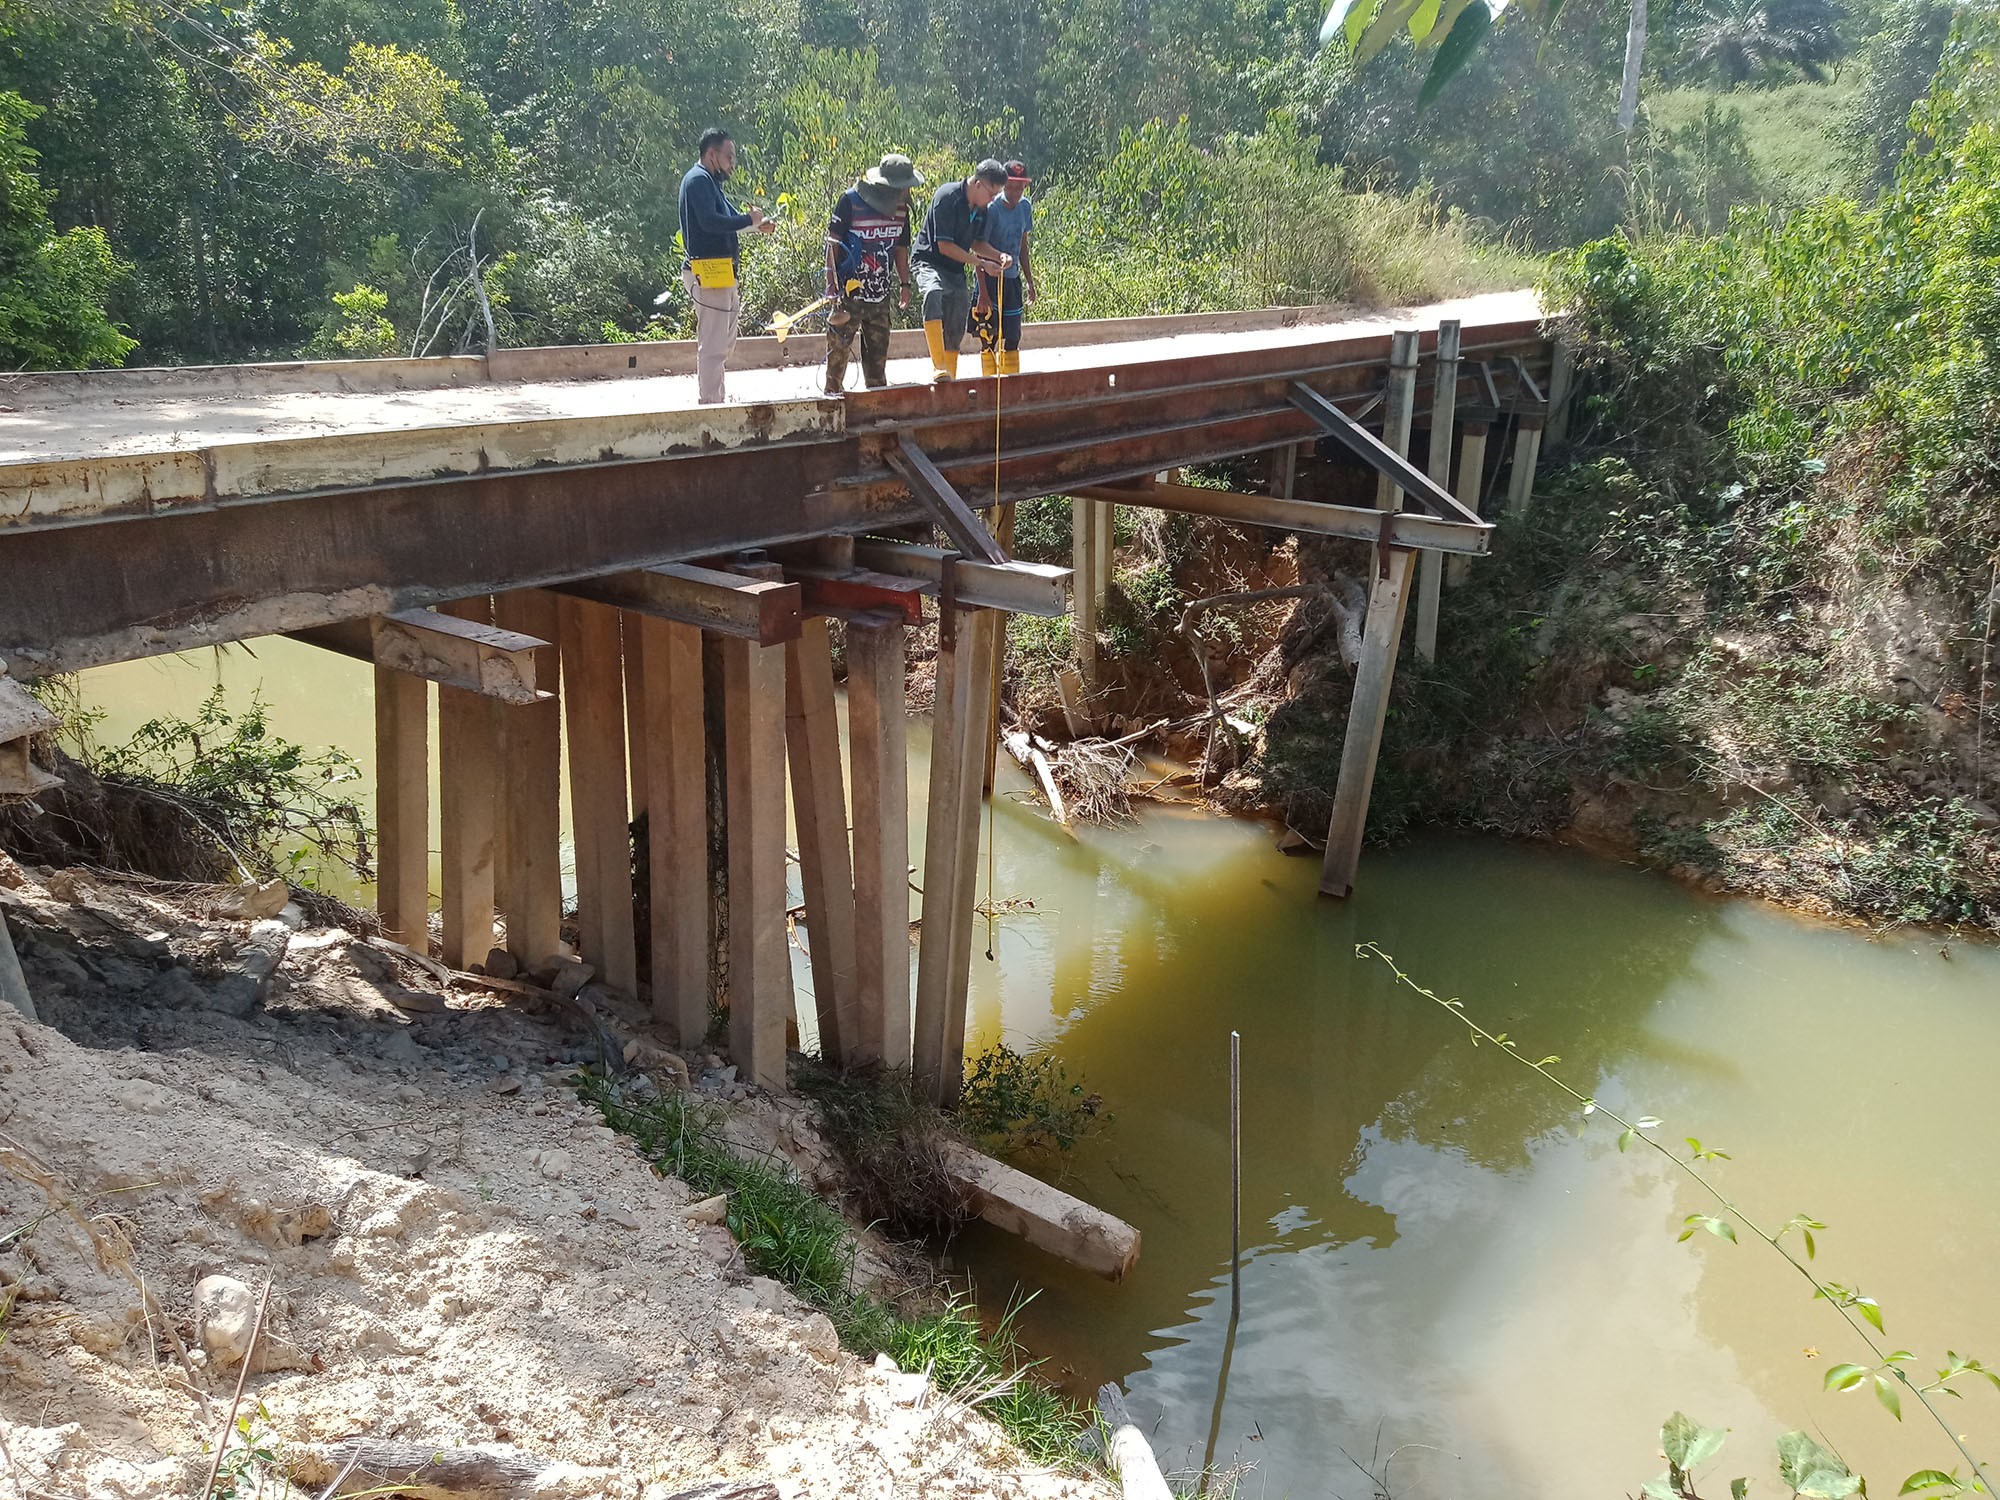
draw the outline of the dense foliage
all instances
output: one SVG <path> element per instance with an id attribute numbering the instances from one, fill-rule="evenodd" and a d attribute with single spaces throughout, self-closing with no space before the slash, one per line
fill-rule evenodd
<path id="1" fill-rule="evenodd" d="M 134 344 L 107 321 L 103 306 L 121 268 L 102 229 L 78 226 L 58 235 L 48 215 L 49 194 L 35 176 L 36 154 L 26 143 L 25 126 L 42 111 L 15 94 L 0 92 L 0 357 L 17 366 L 66 367 L 118 363 Z"/>
<path id="2" fill-rule="evenodd" d="M 1734 536 L 1758 539 L 1749 562 L 1766 587 L 1786 588 L 1789 577 L 1836 548 L 1869 573 L 1915 566 L 1982 571 L 2000 540 L 1991 504 L 2000 451 L 2000 128 L 1994 116 L 1990 23 L 1965 24 L 1938 88 L 1919 112 L 1924 144 L 1907 155 L 1895 187 L 1872 206 L 1832 197 L 1793 214 L 1739 213 L 1726 232 L 1711 237 L 1600 241 L 1582 248 L 1554 277 L 1553 297 L 1579 310 L 1578 337 L 1597 384 L 1589 415 L 1603 441 L 1665 482 L 1663 495 L 1691 525 L 1726 525 Z M 1842 467 L 1839 487 L 1820 482 L 1830 462 Z"/>
<path id="3" fill-rule="evenodd" d="M 1585 830 L 1634 838 L 1644 854 L 1687 873 L 1878 919 L 2000 924 L 2000 778 L 1994 775 L 1993 654 L 2000 576 L 2000 21 L 1962 16 L 1891 190 L 1872 203 L 1831 197 L 1788 212 L 1740 210 L 1719 234 L 1604 238 L 1558 261 L 1547 294 L 1570 310 L 1584 388 L 1573 440 L 1524 513 L 1503 516 L 1496 556 L 1447 599 L 1439 653 L 1453 671 L 1402 676 L 1371 820 L 1380 835 L 1440 813 L 1515 831 Z M 1311 692 L 1274 714 L 1263 768 L 1267 792 L 1306 803 L 1329 786 L 1344 701 Z"/>
<path id="4" fill-rule="evenodd" d="M 1775 195 L 1750 162 L 1757 90 L 1724 95 L 1709 128 L 1645 124 L 1628 139 L 1612 123 L 1623 51 L 1623 7 L 1573 5 L 1551 31 L 1502 23 L 1434 106 L 1414 104 L 1427 59 L 1400 41 L 1364 66 L 1317 42 L 1318 4 L 1237 0 L 1037 0 L 976 16 L 923 0 L 727 0 L 698 8 L 683 0 L 414 0 L 281 0 L 254 9 L 135 0 L 11 0 L 0 12 L 0 145 L 9 179 L 9 276 L 0 354 L 14 368 L 117 360 L 171 361 L 385 354 L 684 334 L 674 190 L 700 128 L 721 122 L 744 146 L 737 186 L 783 225 L 750 256 L 744 287 L 753 319 L 812 295 L 829 199 L 885 149 L 909 150 L 935 182 L 987 153 L 1024 156 L 1037 172 L 1047 315 L 1187 310 L 1337 297 L 1404 299 L 1525 277 L 1495 243 L 1551 250 L 1631 224 L 1719 223 L 1730 204 Z M 1883 31 L 1884 89 L 1906 111 L 1933 21 L 1905 16 L 1804 38 L 1778 24 L 1833 25 L 1833 0 L 1793 0 L 1758 16 L 1784 34 L 1739 39 L 1757 85 L 1816 66 L 1851 32 Z M 1692 0 L 1662 0 L 1650 67 L 1662 82 L 1716 75 L 1697 59 L 1706 12 Z M 1878 98 L 1870 144 L 1902 125 Z"/>

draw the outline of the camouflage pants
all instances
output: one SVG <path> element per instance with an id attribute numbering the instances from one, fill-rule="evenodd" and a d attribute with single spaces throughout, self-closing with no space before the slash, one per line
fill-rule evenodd
<path id="1" fill-rule="evenodd" d="M 885 386 L 892 317 L 891 302 L 886 298 L 873 303 L 845 297 L 840 305 L 851 315 L 844 324 L 828 326 L 824 390 L 829 394 L 838 394 L 843 390 L 856 332 L 860 333 L 862 370 L 866 386 L 872 389 Z"/>

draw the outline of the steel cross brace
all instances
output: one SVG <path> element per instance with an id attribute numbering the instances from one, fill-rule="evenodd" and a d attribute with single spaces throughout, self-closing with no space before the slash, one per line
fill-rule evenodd
<path id="1" fill-rule="evenodd" d="M 899 434 L 898 448 L 885 454 L 890 469 L 903 479 L 914 499 L 930 514 L 962 554 L 974 561 L 996 565 L 1008 562 L 1005 551 L 927 455 L 906 433 Z"/>
<path id="2" fill-rule="evenodd" d="M 1289 400 L 1376 472 L 1386 477 L 1422 508 L 1442 520 L 1474 526 L 1484 525 L 1478 516 L 1459 503 L 1456 498 L 1323 395 L 1300 382 L 1289 386 Z"/>

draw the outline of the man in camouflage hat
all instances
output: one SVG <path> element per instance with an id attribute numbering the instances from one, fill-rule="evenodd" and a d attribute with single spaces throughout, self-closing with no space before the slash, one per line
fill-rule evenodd
<path id="1" fill-rule="evenodd" d="M 828 321 L 825 390 L 830 396 L 842 393 L 856 331 L 860 333 L 863 380 L 870 390 L 885 386 L 892 317 L 889 300 L 892 276 L 898 288 L 898 305 L 907 308 L 910 298 L 910 190 L 925 183 L 908 156 L 890 152 L 835 203 L 827 234 L 827 295 L 836 300 Z"/>

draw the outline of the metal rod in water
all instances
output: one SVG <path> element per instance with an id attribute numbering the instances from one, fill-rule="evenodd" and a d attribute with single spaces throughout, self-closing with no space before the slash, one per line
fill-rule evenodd
<path id="1" fill-rule="evenodd" d="M 1232 1166 L 1232 1202 L 1231 1315 L 1233 1321 L 1240 1311 L 1241 1199 L 1240 1062 L 1240 1034 L 1233 1030 L 1230 1035 L 1230 1131 Z"/>

